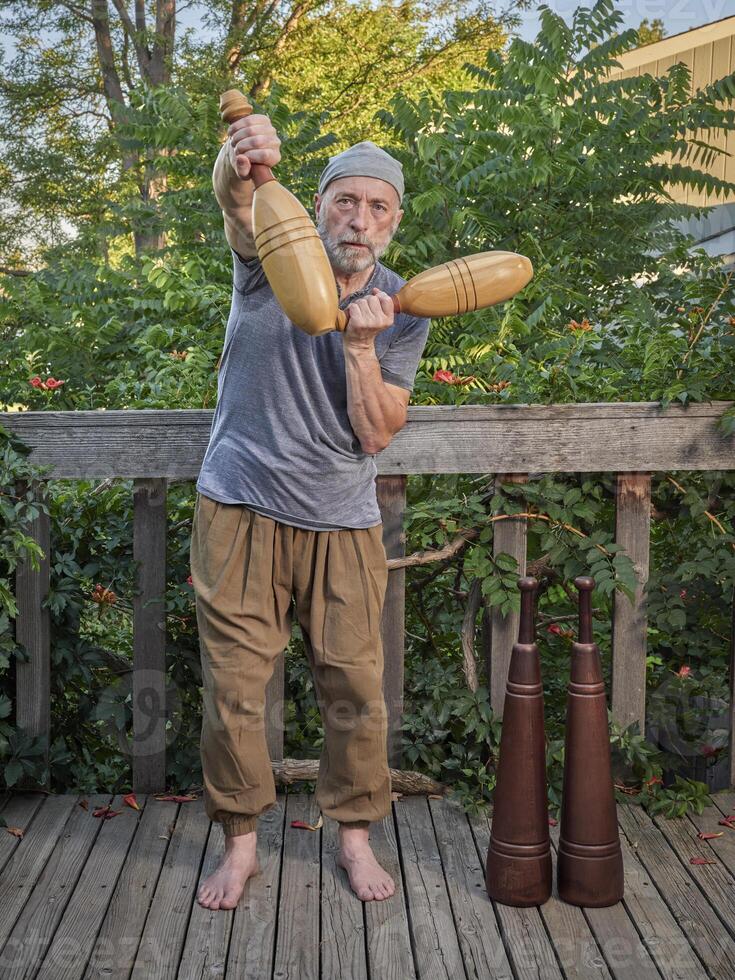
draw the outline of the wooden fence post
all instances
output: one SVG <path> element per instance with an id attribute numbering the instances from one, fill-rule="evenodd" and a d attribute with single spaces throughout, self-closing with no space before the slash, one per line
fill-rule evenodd
<path id="1" fill-rule="evenodd" d="M 502 719 L 507 678 L 513 644 L 517 641 L 520 618 L 520 611 L 502 615 L 497 607 L 491 607 L 485 623 L 486 651 L 486 666 L 491 706 L 496 717 Z M 526 574 L 527 518 L 513 518 L 493 523 L 493 555 L 507 553 L 515 557 L 518 563 L 518 578 Z M 496 491 L 501 482 L 522 484 L 527 482 L 528 476 L 522 473 L 496 474 Z"/>
<path id="2" fill-rule="evenodd" d="M 27 559 L 20 560 L 16 568 L 15 583 L 18 614 L 15 623 L 15 641 L 23 645 L 29 657 L 28 662 L 16 661 L 16 725 L 28 735 L 45 739 L 44 764 L 48 768 L 50 737 L 50 613 L 48 608 L 42 608 L 42 604 L 48 597 L 50 585 L 50 519 L 43 511 L 36 516 L 23 531 L 35 540 L 44 552 L 44 557 L 39 558 L 40 571 L 34 571 Z M 18 495 L 25 495 L 30 487 L 37 501 L 48 502 L 47 484 L 34 480 L 30 484 L 19 480 L 15 489 Z M 24 775 L 12 787 L 17 790 L 38 788 L 37 782 Z"/>
<path id="3" fill-rule="evenodd" d="M 133 779 L 133 791 L 137 793 L 163 792 L 166 788 L 166 768 L 165 745 L 168 710 L 166 690 L 166 610 L 165 603 L 166 581 L 166 479 L 135 479 L 133 490 L 134 505 L 133 558 L 139 564 L 137 574 L 137 594 L 133 599 Z"/>
<path id="4" fill-rule="evenodd" d="M 393 768 L 401 768 L 401 731 L 403 707 L 405 639 L 405 568 L 390 570 L 383 609 L 381 630 L 384 656 L 384 672 L 383 689 L 388 715 L 388 753 L 389 765 Z M 403 524 L 406 502 L 406 475 L 396 476 L 379 476 L 376 481 L 377 498 L 383 521 L 383 543 L 388 559 L 405 556 L 405 535 Z"/>
<path id="5" fill-rule="evenodd" d="M 651 498 L 651 474 L 641 472 L 622 472 L 617 474 L 615 537 L 616 543 L 622 545 L 634 565 L 638 582 L 633 603 L 624 595 L 616 591 L 613 598 L 612 665 L 612 689 L 611 706 L 614 720 L 625 728 L 637 720 L 640 726 L 640 733 L 645 736 L 647 623 L 646 604 L 646 591 L 649 573 L 650 518 Z"/>

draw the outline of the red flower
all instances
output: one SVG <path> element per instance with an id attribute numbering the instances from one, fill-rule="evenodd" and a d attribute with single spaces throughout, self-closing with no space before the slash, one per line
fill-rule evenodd
<path id="1" fill-rule="evenodd" d="M 687 591 L 686 589 L 682 589 L 679 594 L 681 599 L 685 599 L 687 596 Z"/>
<path id="2" fill-rule="evenodd" d="M 657 784 L 661 784 L 663 781 L 661 776 L 655 776 L 650 779 L 644 782 L 644 785 L 649 787 Z"/>
<path id="3" fill-rule="evenodd" d="M 193 585 L 192 577 L 191 573 L 187 578 L 186 582 L 190 585 Z"/>
<path id="4" fill-rule="evenodd" d="M 116 602 L 117 598 L 116 594 L 112 591 L 103 587 L 101 584 L 97 583 L 90 595 L 92 601 L 102 604 L 113 604 Z"/>
<path id="5" fill-rule="evenodd" d="M 676 675 L 683 678 L 691 675 L 692 671 L 691 667 L 687 665 L 682 665 Z"/>
<path id="6" fill-rule="evenodd" d="M 433 376 L 433 380 L 436 381 L 450 384 L 455 383 L 456 379 L 451 371 L 444 369 L 440 369 L 435 372 Z"/>
<path id="7" fill-rule="evenodd" d="M 711 745 L 707 744 L 708 745 L 702 745 L 700 750 L 702 754 L 705 758 L 712 757 L 717 755 L 717 749 Z"/>
<path id="8" fill-rule="evenodd" d="M 40 388 L 43 390 L 54 390 L 65 384 L 64 381 L 55 379 L 50 375 L 44 383 L 39 376 L 35 376 L 28 381 L 33 387 Z"/>
<path id="9" fill-rule="evenodd" d="M 562 629 L 560 625 L 556 623 L 552 623 L 547 627 L 547 631 L 554 634 L 558 635 L 562 635 Z"/>

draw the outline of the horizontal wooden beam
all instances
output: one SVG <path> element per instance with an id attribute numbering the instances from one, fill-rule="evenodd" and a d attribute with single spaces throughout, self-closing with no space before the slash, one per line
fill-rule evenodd
<path id="1" fill-rule="evenodd" d="M 726 437 L 717 430 L 717 419 L 735 403 L 722 401 L 670 406 L 663 411 L 656 402 L 624 403 L 577 403 L 550 405 L 446 406 L 417 406 L 409 408 L 407 424 L 376 459 L 378 474 L 534 472 L 639 472 L 735 469 L 735 435 Z M 50 466 L 49 478 L 141 478 L 196 479 L 209 440 L 213 410 L 150 410 L 0 413 L 0 422 L 31 448 L 30 462 Z"/>

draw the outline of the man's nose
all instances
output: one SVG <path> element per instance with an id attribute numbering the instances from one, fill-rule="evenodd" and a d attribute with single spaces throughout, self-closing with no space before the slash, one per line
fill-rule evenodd
<path id="1" fill-rule="evenodd" d="M 351 228 L 356 231 L 365 232 L 369 226 L 369 209 L 367 203 L 360 203 L 355 209 L 350 221 Z"/>

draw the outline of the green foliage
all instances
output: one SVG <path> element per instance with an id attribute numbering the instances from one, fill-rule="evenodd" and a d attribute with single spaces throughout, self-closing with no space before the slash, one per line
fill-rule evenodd
<path id="1" fill-rule="evenodd" d="M 638 46 L 654 43 L 663 39 L 666 34 L 664 23 L 660 18 L 654 18 L 651 22 L 646 18 L 641 21 L 637 31 L 638 39 Z"/>
<path id="2" fill-rule="evenodd" d="M 713 137 L 735 128 L 733 74 L 691 96 L 689 70 L 675 65 L 660 77 L 608 78 L 620 55 L 640 41 L 635 31 L 620 31 L 621 15 L 610 0 L 601 0 L 565 21 L 546 6 L 535 42 L 514 39 L 501 54 L 498 25 L 452 17 L 443 40 L 417 8 L 407 8 L 385 76 L 370 67 L 370 46 L 395 23 L 397 7 L 332 5 L 328 14 L 310 7 L 303 32 L 280 48 L 253 105 L 273 119 L 283 141 L 279 177 L 308 207 L 327 156 L 351 140 L 375 138 L 402 160 L 406 182 L 405 215 L 384 260 L 406 278 L 445 259 L 487 249 L 513 250 L 531 257 L 536 274 L 526 289 L 499 307 L 433 322 L 412 399 L 421 405 L 649 401 L 665 405 L 731 399 L 735 356 L 733 277 L 682 233 L 681 220 L 707 212 L 674 202 L 672 187 L 709 190 L 717 201 L 735 189 L 706 173 L 720 152 Z M 231 296 L 231 263 L 211 185 L 211 168 L 223 133 L 213 93 L 261 65 L 257 43 L 229 79 L 212 41 L 184 43 L 170 85 L 153 86 L 136 77 L 108 127 L 99 76 L 81 24 L 69 23 L 62 32 L 56 68 L 38 77 L 37 51 L 29 41 L 0 87 L 0 186 L 23 174 L 10 199 L 43 234 L 18 237 L 17 222 L 0 223 L 7 264 L 29 261 L 32 275 L 0 277 L 0 405 L 37 410 L 213 408 L 217 395 L 216 373 Z M 483 616 L 518 608 L 517 566 L 510 554 L 493 555 L 494 528 L 513 514 L 528 513 L 528 562 L 539 578 L 538 629 L 546 691 L 550 803 L 559 804 L 574 576 L 594 575 L 594 627 L 610 689 L 612 602 L 632 597 L 633 564 L 617 545 L 611 473 L 530 473 L 524 485 L 475 475 L 409 477 L 406 551 L 445 547 L 465 529 L 477 532 L 450 559 L 407 569 L 405 763 L 447 782 L 466 807 L 482 809 L 491 797 L 500 726 L 489 710 L 481 656 L 479 691 L 467 692 L 459 637 L 469 590 L 479 581 Z M 136 580 L 130 549 L 130 480 L 48 484 L 53 546 L 49 608 L 53 638 L 51 786 L 116 790 L 129 780 L 131 609 Z M 669 688 L 683 663 L 692 671 L 685 697 L 722 697 L 735 575 L 735 473 L 654 473 L 649 591 L 649 689 Z M 182 789 L 198 777 L 199 669 L 192 589 L 187 583 L 192 487 L 169 487 L 168 678 L 176 694 L 168 756 L 171 786 Z M 22 528 L 38 505 L 8 488 L 28 471 L 22 449 L 3 440 L 0 505 L 0 767 L 9 786 L 37 764 L 36 749 L 13 724 L 13 662 L 24 654 L 11 636 L 15 611 L 11 577 L 19 556 L 40 557 Z M 613 729 L 611 733 L 620 797 L 696 808 L 699 790 L 684 780 L 663 791 L 656 780 L 671 761 L 638 732 Z M 324 734 L 297 630 L 287 659 L 286 755 L 318 755 Z M 365 49 L 347 76 L 333 70 L 342 31 L 365 31 Z M 48 100 L 76 57 L 82 91 Z M 718 729 L 705 726 L 696 738 L 721 753 Z M 117 601 L 104 607 L 93 597 L 96 584 L 114 592 Z M 719 419 L 722 435 L 735 435 L 735 410 Z M 162 248 L 137 249 L 142 235 L 161 235 Z M 30 383 L 36 376 L 64 382 L 53 389 Z M 31 20 L 18 20 L 18 36 L 29 38 Z M 268 52 L 276 24 L 259 38 Z M 30 154 L 27 133 L 44 134 Z M 265 384 L 254 364 L 251 384 Z"/>
<path id="3" fill-rule="evenodd" d="M 668 818 L 684 816 L 688 812 L 693 812 L 701 814 L 706 806 L 712 805 L 706 785 L 700 782 L 677 776 L 674 785 L 670 788 L 660 790 L 655 798 L 647 804 L 647 811 L 652 815 L 659 814 Z"/>

